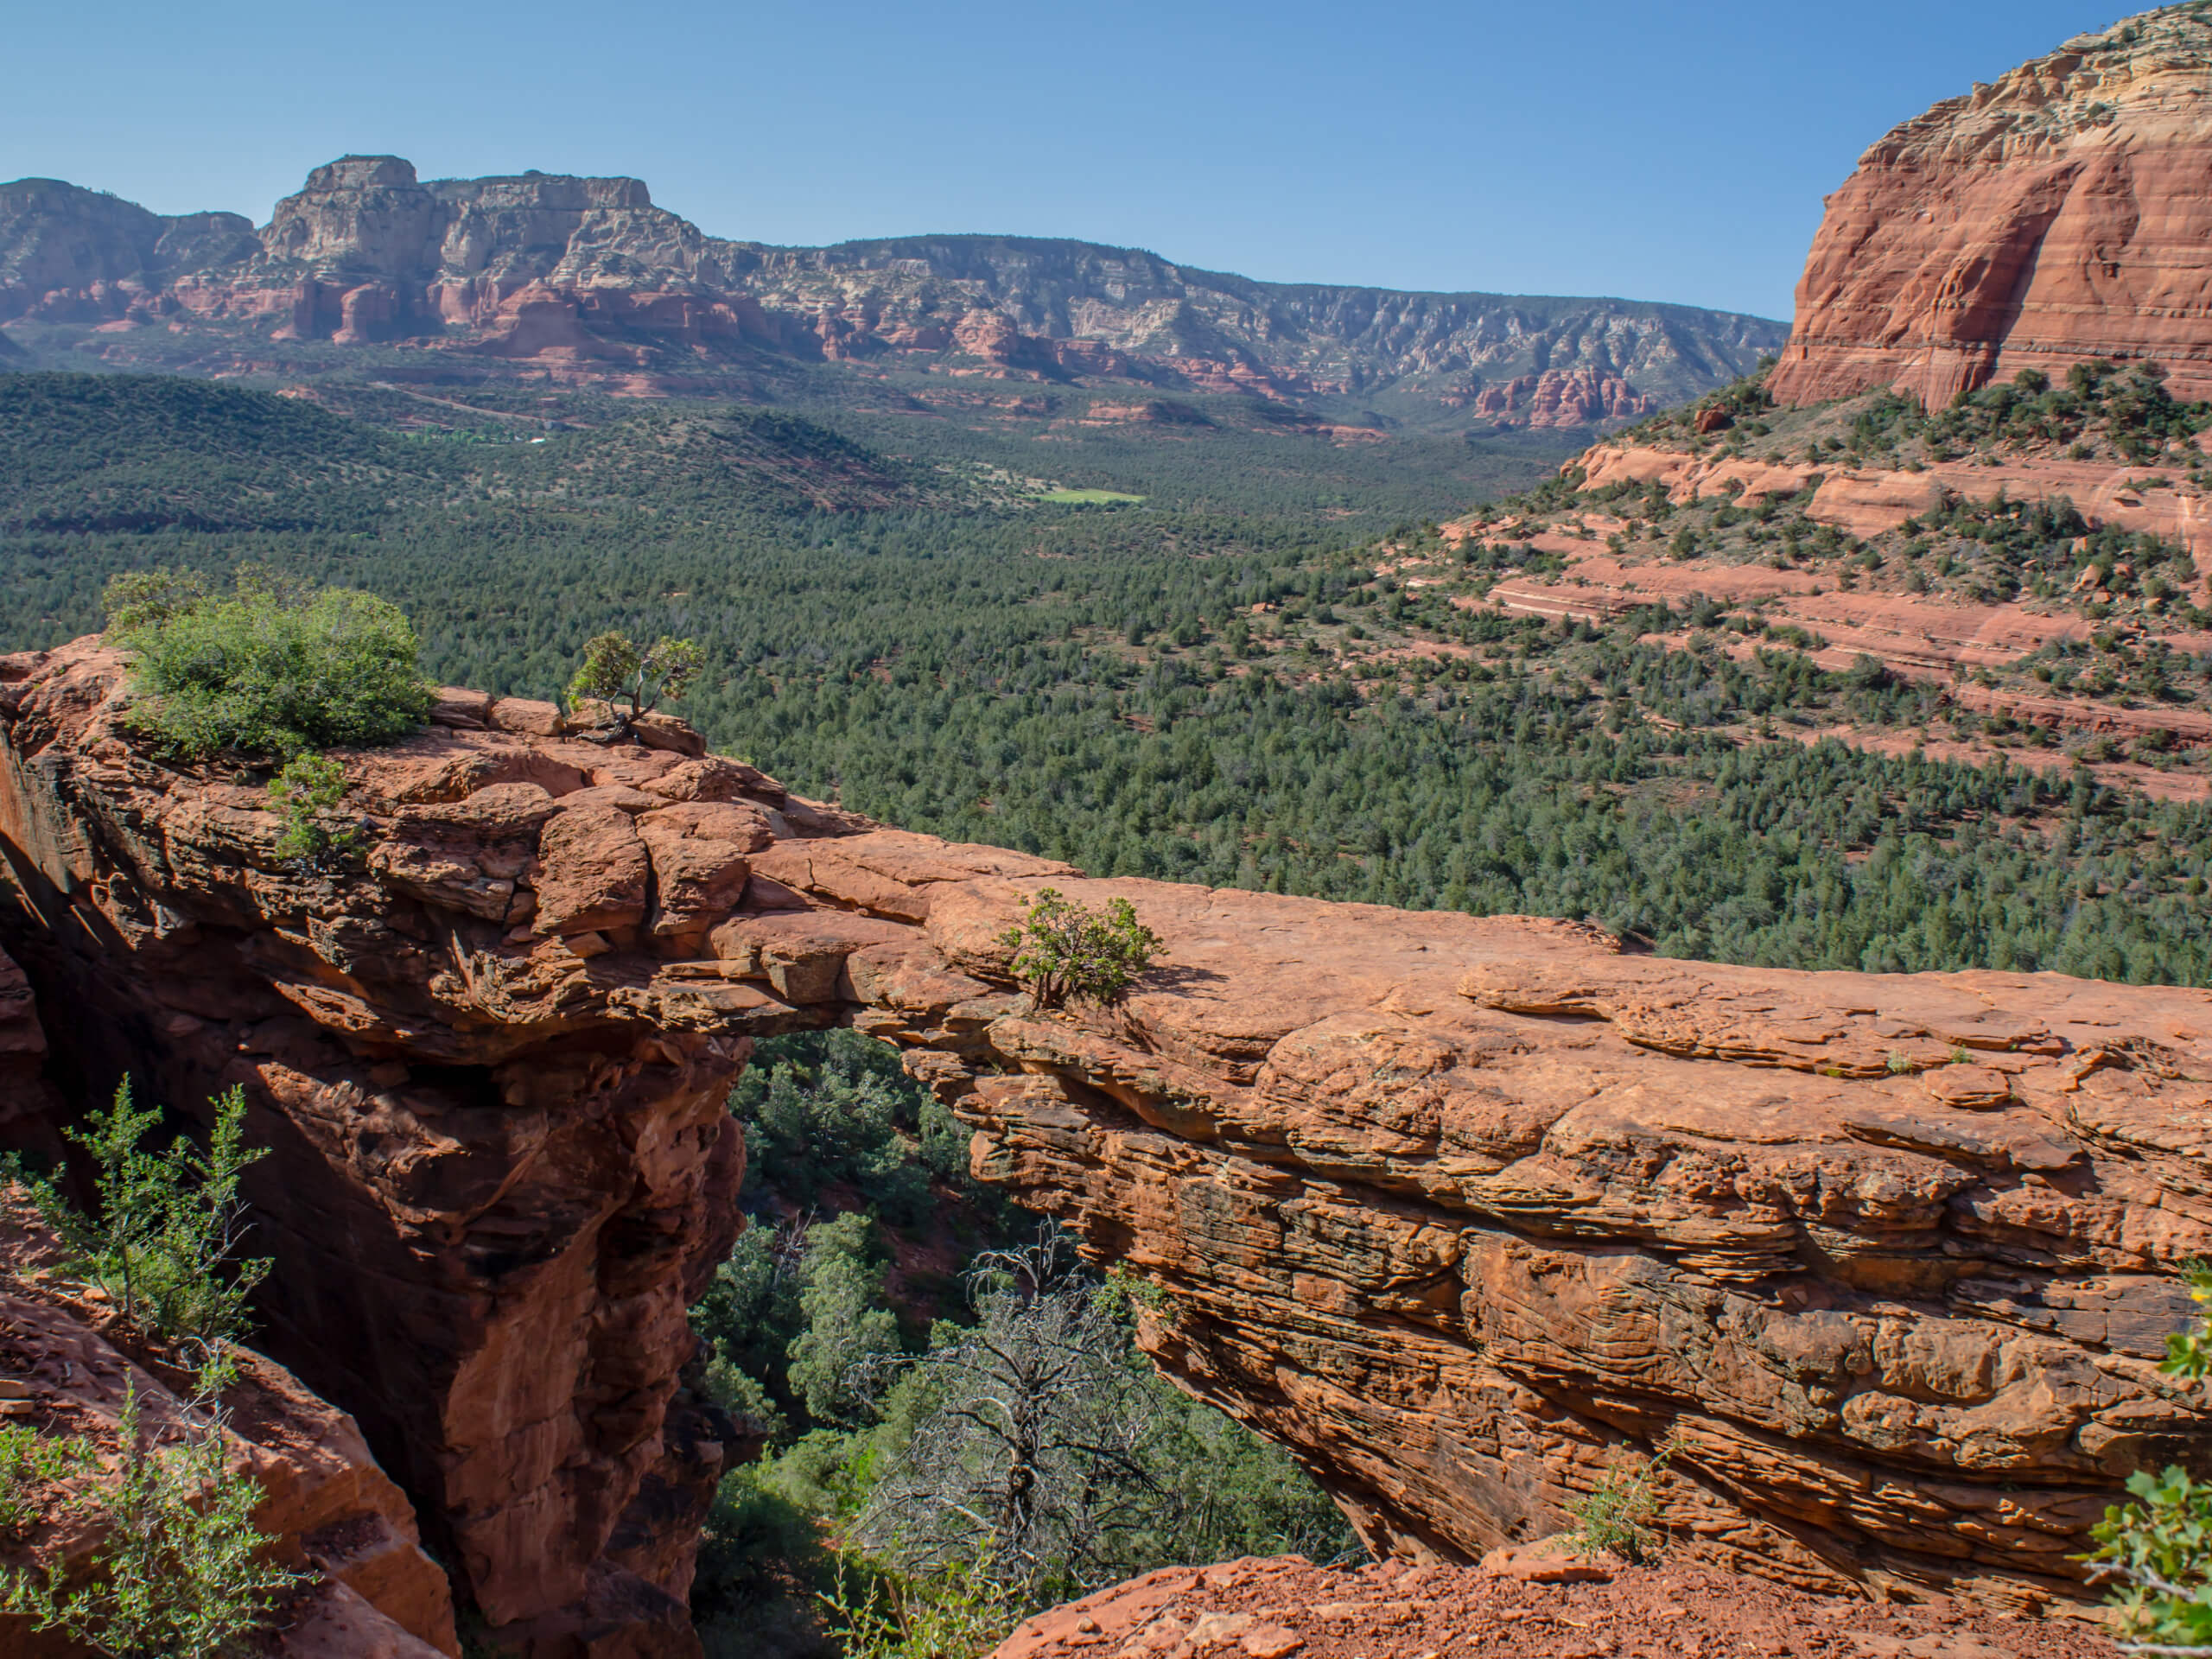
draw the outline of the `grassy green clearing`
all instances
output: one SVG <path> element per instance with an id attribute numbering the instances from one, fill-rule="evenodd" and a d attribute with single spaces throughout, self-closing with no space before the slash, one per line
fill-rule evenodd
<path id="1" fill-rule="evenodd" d="M 1059 488 L 1038 493 L 1034 499 L 1046 503 L 1056 505 L 1112 505 L 1143 503 L 1147 496 L 1098 488 Z"/>

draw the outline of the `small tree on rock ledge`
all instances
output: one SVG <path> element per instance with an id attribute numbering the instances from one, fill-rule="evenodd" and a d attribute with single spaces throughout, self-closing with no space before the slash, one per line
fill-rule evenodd
<path id="1" fill-rule="evenodd" d="M 1105 1006 L 1118 1001 L 1159 955 L 1163 941 L 1139 922 L 1128 900 L 1116 898 L 1096 911 L 1046 887 L 1033 896 L 1020 923 L 1000 936 L 1000 943 L 1015 953 L 1011 966 L 1014 976 L 1029 989 L 1039 1008 L 1060 1008 L 1072 998 Z"/>
<path id="2" fill-rule="evenodd" d="M 649 647 L 642 647 L 621 632 L 607 632 L 593 638 L 586 645 L 584 657 L 568 687 L 571 701 L 605 700 L 616 716 L 616 729 L 608 741 L 626 736 L 633 722 L 652 709 L 662 697 L 681 697 L 704 664 L 704 652 L 696 642 L 663 636 Z M 618 705 L 625 699 L 629 705 L 626 713 Z"/>

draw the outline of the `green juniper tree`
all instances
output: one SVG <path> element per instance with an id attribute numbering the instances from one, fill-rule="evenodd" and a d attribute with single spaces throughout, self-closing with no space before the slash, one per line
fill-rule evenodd
<path id="1" fill-rule="evenodd" d="M 2127 1481 L 2134 1502 L 2110 1508 L 2094 1532 L 2101 1548 L 2087 1558 L 2096 1578 L 2117 1581 L 2124 1651 L 2159 1656 L 2212 1656 L 2212 1482 L 2200 1481 L 2176 1465 L 2158 1473 L 2139 1471 Z M 2159 1369 L 2170 1376 L 2199 1383 L 2212 1371 L 2212 1317 L 2203 1317 L 2188 1331 L 2169 1338 L 2169 1354 Z M 2190 1272 L 2191 1294 L 2200 1306 L 2212 1306 L 2212 1268 L 2200 1264 Z"/>
<path id="2" fill-rule="evenodd" d="M 144 1144 L 163 1117 L 160 1107 L 137 1108 L 127 1077 L 107 1108 L 89 1113 L 83 1128 L 67 1132 L 92 1161 L 99 1214 L 94 1218 L 76 1209 L 48 1178 L 26 1180 L 32 1199 L 69 1253 L 71 1268 L 105 1292 L 126 1322 L 162 1341 L 220 1346 L 244 1329 L 248 1300 L 272 1265 L 267 1258 L 238 1258 L 246 1224 L 238 1189 L 244 1172 L 267 1152 L 245 1146 L 245 1096 L 236 1085 L 214 1100 L 214 1123 L 204 1148 L 181 1135 L 158 1153 Z"/>
<path id="3" fill-rule="evenodd" d="M 1130 901 L 1115 897 L 1099 910 L 1086 906 L 1049 887 L 1039 889 L 1027 903 L 1020 921 L 1001 936 L 1000 944 L 1014 953 L 1010 966 L 1014 976 L 1028 988 L 1039 1008 L 1058 1008 L 1074 999 L 1104 1006 L 1119 1001 L 1157 958 L 1163 941 L 1139 922 Z"/>
<path id="4" fill-rule="evenodd" d="M 681 697 L 704 665 L 704 653 L 694 641 L 663 636 L 649 646 L 641 646 L 620 632 L 607 632 L 594 637 L 585 646 L 583 657 L 568 684 L 571 701 L 594 700 L 606 702 L 615 717 L 613 741 L 619 741 L 664 697 Z"/>

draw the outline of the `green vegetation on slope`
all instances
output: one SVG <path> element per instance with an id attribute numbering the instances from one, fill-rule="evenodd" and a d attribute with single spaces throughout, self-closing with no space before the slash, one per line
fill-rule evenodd
<path id="1" fill-rule="evenodd" d="M 1315 512 L 925 505 L 838 512 L 723 503 L 704 480 L 688 494 L 474 499 L 398 511 L 378 530 L 16 536 L 0 548 L 0 634 L 10 645 L 48 645 L 95 625 L 99 588 L 114 569 L 164 563 L 219 573 L 243 558 L 388 596 L 416 618 L 431 676 L 542 697 L 563 684 L 594 633 L 696 639 L 709 664 L 681 712 L 789 784 L 913 829 L 1039 850 L 1090 868 L 1402 905 L 1596 917 L 1668 952 L 1796 966 L 1929 969 L 1984 964 L 2200 983 L 2210 969 L 2205 809 L 2118 796 L 2079 774 L 1975 769 L 1811 741 L 1837 719 L 1907 730 L 1934 715 L 1934 690 L 1817 669 L 1784 639 L 1746 657 L 1719 607 L 1650 608 L 1601 630 L 1469 607 L 1502 569 L 1531 568 L 1527 549 L 1471 554 L 1403 524 L 1385 550 Z M 0 500 L 23 488 L 22 461 L 0 449 Z M 1522 505 L 1564 501 L 1552 485 Z"/>
<path id="2" fill-rule="evenodd" d="M 985 1648 L 1027 1611 L 1160 1565 L 1302 1549 L 1323 1560 L 1355 1548 L 1342 1518 L 1287 1456 L 1157 1376 L 1135 1347 L 1130 1287 L 1079 1272 L 1072 1252 L 968 1174 L 965 1131 L 873 1040 L 843 1030 L 766 1041 L 731 1101 L 747 1136 L 747 1230 L 692 1314 L 706 1347 L 708 1392 L 769 1434 L 769 1456 L 725 1477 L 709 1520 L 692 1599 L 710 1654 L 757 1656 L 867 1651 L 865 1608 L 960 1624 Z M 987 1414 L 962 1408 L 981 1392 L 1012 1402 L 1025 1427 L 1019 1445 L 976 1428 Z"/>

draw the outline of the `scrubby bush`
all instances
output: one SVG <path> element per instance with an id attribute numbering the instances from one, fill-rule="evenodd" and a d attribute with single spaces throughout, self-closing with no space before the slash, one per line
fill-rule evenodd
<path id="1" fill-rule="evenodd" d="M 38 1493 L 43 1486 L 97 1466 L 97 1457 L 89 1443 L 79 1437 L 56 1437 L 29 1425 L 11 1423 L 0 1427 L 0 1533 L 16 1533 L 38 1520 L 41 1511 Z"/>
<path id="2" fill-rule="evenodd" d="M 2177 1465 L 2158 1474 L 2138 1471 L 2127 1483 L 2135 1502 L 2110 1508 L 2094 1532 L 2101 1548 L 2089 1557 L 2097 1577 L 2119 1582 L 2116 1598 L 2126 1636 L 2122 1651 L 2212 1656 L 2212 1482 L 2198 1481 Z M 2160 1369 L 2170 1376 L 2200 1382 L 2212 1370 L 2212 1318 L 2200 1318 L 2190 1330 L 2169 1338 L 2169 1354 Z M 2212 1305 L 2212 1268 L 2199 1265 L 2190 1274 L 2191 1294 L 2200 1306 Z"/>
<path id="3" fill-rule="evenodd" d="M 245 1328 L 247 1300 L 271 1266 L 267 1259 L 234 1260 L 245 1228 L 238 1188 L 244 1171 L 266 1153 L 244 1147 L 245 1095 L 236 1085 L 214 1101 L 216 1122 L 204 1150 L 181 1135 L 158 1154 L 143 1145 L 163 1116 L 158 1107 L 137 1109 L 127 1077 L 107 1109 L 89 1113 L 84 1127 L 68 1135 L 92 1159 L 100 1214 L 96 1220 L 74 1208 L 50 1179 L 26 1179 L 32 1199 L 69 1253 L 70 1268 L 106 1293 L 125 1321 L 156 1338 L 213 1347 L 233 1338 Z"/>
<path id="4" fill-rule="evenodd" d="M 691 1606 L 711 1656 L 749 1659 L 814 1646 L 806 1628 L 815 1618 L 811 1598 L 835 1585 L 834 1558 L 824 1542 L 817 1514 L 782 1491 L 772 1478 L 776 1465 L 754 1463 L 736 1468 L 721 1482 L 702 1529 Z"/>
<path id="5" fill-rule="evenodd" d="M 340 810 L 347 786 L 343 766 L 328 756 L 305 753 L 294 757 L 271 782 L 267 793 L 283 825 L 276 849 L 278 858 L 311 869 L 344 863 L 358 852 L 363 836 L 359 822 L 346 818 Z"/>
<path id="6" fill-rule="evenodd" d="M 348 589 L 313 588 L 243 567 L 227 594 L 207 592 L 199 577 L 163 571 L 130 573 L 113 579 L 105 594 L 108 640 L 131 653 L 135 726 L 177 758 L 206 759 L 219 753 L 291 756 L 314 748 L 391 743 L 420 728 L 435 697 L 416 671 L 417 639 L 404 614 L 381 598 Z"/>
<path id="7" fill-rule="evenodd" d="M 1568 1502 L 1565 1508 L 1576 1524 L 1572 1536 L 1580 1548 L 1589 1553 L 1608 1551 L 1631 1563 L 1647 1564 L 1658 1559 L 1662 1541 L 1654 1527 L 1658 1508 L 1655 1487 L 1657 1476 L 1674 1453 L 1671 1441 L 1638 1468 L 1616 1459 L 1588 1494 Z"/>
<path id="8" fill-rule="evenodd" d="M 976 1659 L 999 1645 L 1022 1616 L 1024 1605 L 974 1562 L 960 1561 L 930 1574 L 906 1574 L 868 1562 L 845 1562 L 820 1599 L 829 1611 L 830 1632 L 838 1643 L 844 1659 Z"/>
<path id="9" fill-rule="evenodd" d="M 82 1580 L 73 1589 L 58 1563 L 43 1578 L 18 1567 L 0 1567 L 0 1611 L 40 1630 L 57 1630 L 110 1659 L 214 1659 L 239 1653 L 241 1641 L 266 1624 L 280 1597 L 308 1579 L 272 1564 L 264 1554 L 272 1539 L 255 1528 L 251 1518 L 264 1495 L 257 1483 L 231 1469 L 227 1416 L 220 1399 L 233 1374 L 219 1360 L 203 1368 L 178 1425 L 158 1446 L 143 1428 L 136 1393 L 127 1393 L 118 1424 L 118 1466 L 112 1479 L 92 1485 L 80 1501 L 104 1536 Z M 89 1460 L 90 1447 L 80 1441 L 79 1457 Z"/>
<path id="10" fill-rule="evenodd" d="M 1104 1005 L 1119 1001 L 1156 959 L 1164 942 L 1138 921 L 1129 900 L 1116 898 L 1096 911 L 1064 896 L 1056 889 L 1046 887 L 1030 899 L 1020 922 L 1001 936 L 1001 944 L 1014 953 L 1010 968 L 1015 978 L 1028 988 L 1039 1008 L 1057 1008 L 1074 999 Z"/>

